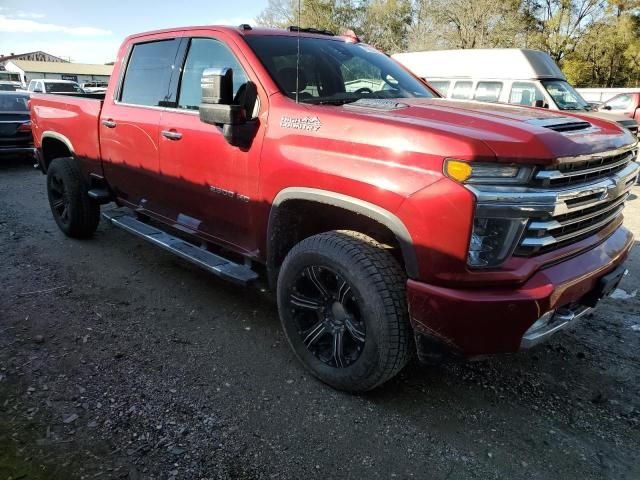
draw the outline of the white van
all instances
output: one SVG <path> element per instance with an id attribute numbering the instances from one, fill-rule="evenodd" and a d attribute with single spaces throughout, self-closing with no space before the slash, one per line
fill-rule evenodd
<path id="1" fill-rule="evenodd" d="M 614 121 L 638 134 L 638 124 L 632 119 L 618 115 L 592 111 L 590 106 L 566 80 L 565 76 L 550 56 L 542 51 L 519 49 L 465 49 L 463 50 L 449 50 L 414 52 L 396 54 L 392 57 L 434 87 L 446 98 L 452 99 L 507 103 L 517 105 L 539 107 L 573 112 L 588 116 Z"/>

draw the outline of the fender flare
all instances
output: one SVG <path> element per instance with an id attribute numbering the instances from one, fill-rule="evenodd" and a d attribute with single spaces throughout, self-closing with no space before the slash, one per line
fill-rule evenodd
<path id="1" fill-rule="evenodd" d="M 69 139 L 65 136 L 54 131 L 44 131 L 41 136 L 41 143 L 46 138 L 50 138 L 55 139 L 64 143 L 69 150 L 72 155 L 75 156 L 75 152 L 72 144 Z"/>
<path id="2" fill-rule="evenodd" d="M 46 173 L 48 166 L 45 159 L 43 146 L 44 140 L 48 138 L 56 140 L 64 144 L 69 151 L 72 157 L 76 157 L 75 151 L 71 142 L 67 137 L 54 131 L 47 130 L 43 132 L 40 138 L 40 147 L 37 151 L 37 157 L 40 168 L 43 173 Z"/>
<path id="3" fill-rule="evenodd" d="M 341 208 L 367 217 L 387 227 L 394 235 L 399 243 L 408 278 L 417 279 L 419 274 L 417 257 L 410 233 L 402 221 L 395 215 L 387 210 L 369 202 L 350 196 L 326 190 L 303 187 L 289 187 L 280 191 L 273 200 L 269 215 L 267 234 L 268 239 L 272 239 L 273 220 L 277 211 L 281 204 L 289 200 L 304 200 L 317 202 Z"/>

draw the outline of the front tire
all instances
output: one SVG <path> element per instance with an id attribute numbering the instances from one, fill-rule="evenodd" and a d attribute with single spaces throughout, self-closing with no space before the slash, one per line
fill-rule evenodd
<path id="1" fill-rule="evenodd" d="M 278 278 L 277 293 L 280 316 L 285 335 L 296 355 L 306 368 L 319 379 L 337 389 L 354 392 L 371 390 L 395 376 L 407 363 L 411 350 L 411 331 L 406 303 L 405 284 L 406 278 L 401 267 L 388 250 L 371 238 L 357 232 L 345 231 L 332 231 L 307 238 L 295 246 L 285 258 Z"/>
<path id="2" fill-rule="evenodd" d="M 87 194 L 87 189 L 80 169 L 76 161 L 70 157 L 54 158 L 47 171 L 47 190 L 50 207 L 55 221 L 65 235 L 76 238 L 86 238 L 92 236 L 97 228 L 100 217 L 100 206 L 92 201 Z"/>

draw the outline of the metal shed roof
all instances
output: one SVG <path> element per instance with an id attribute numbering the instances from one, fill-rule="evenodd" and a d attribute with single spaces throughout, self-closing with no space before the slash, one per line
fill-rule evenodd
<path id="1" fill-rule="evenodd" d="M 49 62 L 18 60 L 10 60 L 6 63 L 11 63 L 24 72 L 51 73 L 62 74 L 97 75 L 111 76 L 113 65 L 90 64 L 59 62 Z"/>

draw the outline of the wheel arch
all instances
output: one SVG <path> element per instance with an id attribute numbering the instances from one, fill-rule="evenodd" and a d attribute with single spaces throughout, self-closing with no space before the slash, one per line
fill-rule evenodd
<path id="1" fill-rule="evenodd" d="M 267 232 L 267 266 L 272 286 L 277 277 L 277 273 L 284 258 L 293 245 L 307 236 L 303 232 L 301 237 L 296 235 L 298 225 L 293 225 L 294 235 L 283 236 L 283 228 L 286 217 L 283 213 L 288 205 L 304 202 L 311 204 L 322 204 L 332 208 L 332 213 L 344 212 L 351 215 L 351 219 L 358 218 L 360 222 L 373 222 L 382 227 L 393 237 L 401 256 L 400 260 L 409 278 L 418 278 L 418 268 L 417 257 L 410 234 L 403 222 L 395 215 L 382 207 L 354 197 L 330 191 L 304 187 L 289 187 L 279 192 L 272 203 L 270 211 Z M 321 215 L 316 217 L 321 224 L 332 224 L 331 220 Z M 310 234 L 322 233 L 311 229 Z M 338 221 L 337 228 L 344 228 Z M 287 223 L 286 230 L 290 229 L 291 225 Z"/>
<path id="2" fill-rule="evenodd" d="M 71 141 L 65 136 L 59 133 L 52 131 L 44 131 L 41 136 L 41 165 L 43 172 L 46 172 L 52 160 L 61 157 L 75 157 L 75 152 Z"/>

